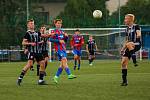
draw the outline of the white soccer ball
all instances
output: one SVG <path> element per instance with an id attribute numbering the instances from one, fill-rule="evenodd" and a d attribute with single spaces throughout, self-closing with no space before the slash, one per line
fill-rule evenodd
<path id="1" fill-rule="evenodd" d="M 102 12 L 99 10 L 94 10 L 93 15 L 94 18 L 101 18 L 102 16 Z"/>

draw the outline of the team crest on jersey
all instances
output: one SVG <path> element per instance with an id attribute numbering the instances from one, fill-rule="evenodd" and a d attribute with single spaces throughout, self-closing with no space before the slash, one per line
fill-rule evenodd
<path id="1" fill-rule="evenodd" d="M 63 38 L 64 38 L 63 34 L 60 34 L 58 37 L 62 39 Z"/>
<path id="2" fill-rule="evenodd" d="M 33 57 L 34 56 L 30 56 L 31 60 Z"/>

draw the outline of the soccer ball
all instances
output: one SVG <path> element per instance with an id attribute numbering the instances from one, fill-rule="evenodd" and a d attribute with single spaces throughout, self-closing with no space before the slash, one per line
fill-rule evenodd
<path id="1" fill-rule="evenodd" d="M 102 12 L 99 10 L 94 10 L 93 15 L 94 18 L 101 18 L 102 16 Z"/>

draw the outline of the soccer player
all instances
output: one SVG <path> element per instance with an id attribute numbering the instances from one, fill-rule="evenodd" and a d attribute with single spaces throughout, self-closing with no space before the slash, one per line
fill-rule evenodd
<path id="1" fill-rule="evenodd" d="M 56 73 L 56 74 L 53 79 L 55 83 L 58 83 L 59 76 L 60 76 L 63 70 L 63 68 L 66 72 L 68 76 L 68 79 L 72 79 L 77 77 L 76 76 L 71 74 L 71 72 L 67 64 L 67 57 L 66 50 L 66 46 L 65 41 L 66 43 L 68 39 L 68 37 L 67 33 L 64 32 L 61 27 L 62 27 L 62 20 L 60 19 L 56 19 L 54 22 L 56 28 L 50 32 L 52 33 L 50 34 L 53 34 L 53 38 L 52 36 L 53 39 L 63 40 L 64 42 L 65 43 L 54 43 L 54 47 L 57 54 L 58 58 L 60 62 L 60 65 Z"/>
<path id="2" fill-rule="evenodd" d="M 48 38 L 44 37 L 46 38 L 42 38 L 41 36 L 41 38 L 43 42 L 41 46 L 42 46 L 42 52 L 44 59 L 45 65 L 45 69 L 46 69 L 48 62 L 49 58 L 48 53 Z M 43 34 L 41 35 L 46 34 L 46 27 L 44 25 L 40 27 L 40 33 Z M 40 66 L 41 65 L 37 64 L 37 77 L 39 74 L 39 70 Z M 46 71 L 45 74 L 46 76 Z"/>
<path id="3" fill-rule="evenodd" d="M 34 20 L 28 20 L 27 23 L 28 30 L 25 35 L 22 42 L 22 45 L 27 46 L 28 46 L 28 59 L 27 63 L 22 70 L 22 71 L 19 77 L 18 76 L 17 84 L 20 85 L 24 76 L 27 72 L 29 68 L 33 65 L 33 60 L 35 59 L 40 66 L 39 77 L 38 84 L 41 85 L 45 85 L 44 77 L 45 75 L 44 76 L 45 72 L 45 67 L 44 58 L 43 58 L 41 45 L 43 42 L 43 40 L 42 42 L 40 38 L 41 36 L 44 37 L 50 37 L 50 33 L 49 35 L 43 35 L 39 32 L 37 32 L 34 30 L 35 26 L 34 24 Z M 55 41 L 59 43 L 60 42 L 61 44 L 61 41 L 52 39 L 49 40 L 54 42 L 55 42 Z"/>
<path id="4" fill-rule="evenodd" d="M 77 64 L 77 60 L 78 62 L 78 70 L 80 70 L 80 65 L 81 53 L 81 49 L 84 43 L 83 35 L 82 37 L 80 34 L 80 30 L 78 29 L 76 30 L 75 31 L 75 32 L 73 36 L 72 37 L 70 44 L 71 44 L 71 48 L 73 49 L 72 53 L 74 54 L 74 70 L 76 70 Z"/>
<path id="5" fill-rule="evenodd" d="M 98 50 L 97 47 L 95 40 L 94 41 L 92 34 L 91 36 L 90 34 L 89 39 L 86 45 L 86 50 L 88 54 L 89 64 L 91 67 L 92 65 L 92 63 L 95 58 L 95 51 Z"/>
<path id="6" fill-rule="evenodd" d="M 126 33 L 126 41 L 124 45 L 121 50 L 121 52 L 122 56 L 123 54 L 121 63 L 122 73 L 122 78 L 123 82 L 122 82 L 121 86 L 126 86 L 128 85 L 127 78 L 127 69 L 128 63 L 131 57 L 136 51 L 140 50 L 141 46 L 141 29 L 139 25 L 135 24 L 134 23 L 135 16 L 132 14 L 128 14 L 124 16 L 126 17 L 125 18 L 124 21 L 126 26 L 127 24 Z"/>
<path id="7" fill-rule="evenodd" d="M 18 79 L 17 84 L 20 85 L 24 76 L 28 70 L 33 64 L 33 60 L 36 59 L 36 60 L 40 65 L 40 72 L 38 84 L 41 85 L 45 84 L 45 81 L 43 80 L 45 71 L 44 62 L 41 49 L 41 46 L 39 46 L 40 42 L 41 42 L 40 39 L 39 40 L 41 34 L 40 34 L 34 30 L 35 25 L 34 24 L 34 20 L 28 20 L 27 24 L 28 30 L 25 35 L 22 42 L 22 45 L 27 46 L 28 46 L 28 61 L 27 63 L 22 70 L 22 71 Z"/>

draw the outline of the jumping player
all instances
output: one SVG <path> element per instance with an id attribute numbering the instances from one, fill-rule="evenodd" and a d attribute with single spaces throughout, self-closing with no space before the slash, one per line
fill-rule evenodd
<path id="1" fill-rule="evenodd" d="M 78 62 L 78 71 L 80 69 L 80 65 L 81 53 L 81 49 L 84 43 L 83 35 L 82 37 L 80 34 L 80 30 L 78 29 L 76 30 L 75 31 L 75 32 L 73 36 L 72 37 L 70 44 L 71 44 L 71 48 L 73 49 L 72 53 L 74 54 L 74 70 L 76 70 L 77 64 L 77 60 Z"/>
<path id="2" fill-rule="evenodd" d="M 126 26 L 127 24 L 126 33 L 126 41 L 122 49 L 121 50 L 121 54 L 123 54 L 122 59 L 121 65 L 122 71 L 122 78 L 123 82 L 122 82 L 121 86 L 126 86 L 128 85 L 127 78 L 127 66 L 129 61 L 131 57 L 136 51 L 140 50 L 141 46 L 141 29 L 139 25 L 135 24 L 134 23 L 135 16 L 132 14 L 128 14 L 124 16 L 126 17 L 125 18 L 124 21 Z"/>
<path id="3" fill-rule="evenodd" d="M 95 40 L 94 41 L 92 34 L 91 36 L 90 34 L 89 39 L 86 45 L 86 50 L 88 54 L 89 64 L 91 67 L 92 65 L 92 63 L 95 58 L 95 51 L 99 50 L 97 48 L 97 46 Z"/>
<path id="4" fill-rule="evenodd" d="M 71 74 L 71 72 L 68 66 L 67 61 L 66 46 L 65 41 L 66 43 L 68 39 L 68 37 L 67 33 L 64 32 L 61 27 L 62 27 L 62 20 L 60 19 L 56 19 L 54 22 L 56 28 L 50 32 L 52 33 L 50 34 L 53 34 L 53 37 L 51 38 L 60 40 L 64 41 L 64 43 L 54 43 L 54 47 L 57 54 L 58 58 L 60 62 L 60 65 L 56 73 L 56 74 L 53 79 L 55 83 L 58 83 L 59 76 L 60 76 L 63 70 L 63 68 L 66 72 L 68 76 L 68 79 L 72 79 L 77 77 L 76 76 Z"/>

